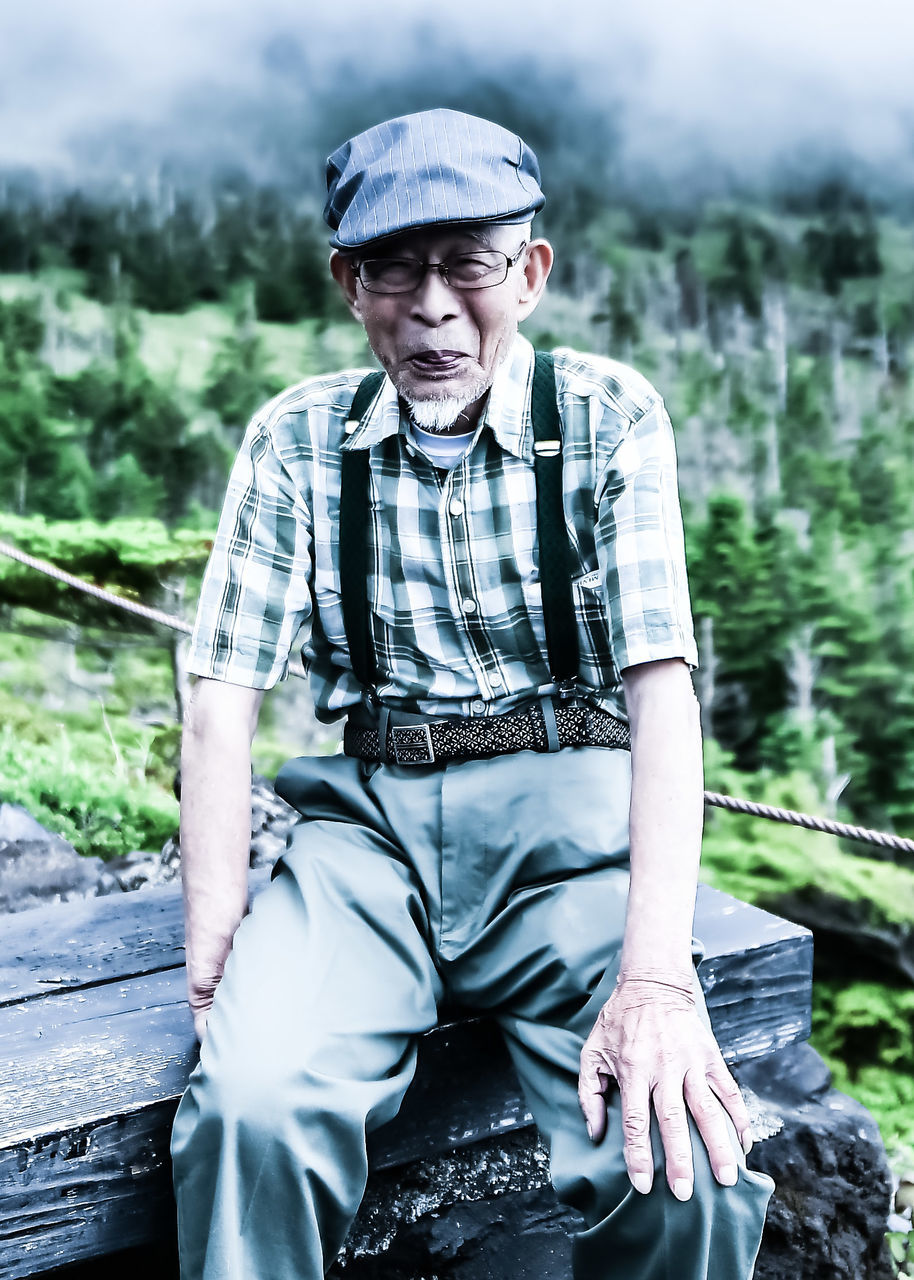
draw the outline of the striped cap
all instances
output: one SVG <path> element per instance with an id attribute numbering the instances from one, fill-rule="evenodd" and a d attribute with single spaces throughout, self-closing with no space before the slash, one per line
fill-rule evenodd
<path id="1" fill-rule="evenodd" d="M 327 159 L 328 196 L 323 216 L 334 233 L 330 243 L 337 248 L 352 248 L 405 230 L 439 223 L 497 221 L 511 224 L 527 222 L 544 203 L 536 155 L 518 136 L 492 122 L 448 109 L 435 109 L 386 121 L 348 140 Z"/>

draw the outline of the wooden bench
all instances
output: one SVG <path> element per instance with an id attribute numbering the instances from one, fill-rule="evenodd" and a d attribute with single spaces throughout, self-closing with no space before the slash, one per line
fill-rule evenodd
<path id="1" fill-rule="evenodd" d="M 180 891 L 178 885 L 23 912 L 5 919 L 0 957 L 0 1280 L 34 1276 L 68 1263 L 167 1238 L 175 1231 L 169 1155 L 170 1120 L 197 1055 L 191 1020 L 186 1004 Z M 760 1057 L 808 1036 L 810 1028 L 812 941 L 809 931 L 702 886 L 695 926 L 708 951 L 700 972 L 715 1030 L 728 1061 L 735 1063 Z M 389 1171 L 429 1154 L 457 1149 L 532 1124 L 505 1052 L 488 1022 L 471 1020 L 440 1027 L 423 1038 L 418 1074 L 399 1118 L 373 1136 L 372 1169 Z M 460 1073 L 460 1089 L 437 1087 L 444 1070 L 449 1079 Z M 255 893 L 266 882 L 265 872 L 252 877 Z"/>

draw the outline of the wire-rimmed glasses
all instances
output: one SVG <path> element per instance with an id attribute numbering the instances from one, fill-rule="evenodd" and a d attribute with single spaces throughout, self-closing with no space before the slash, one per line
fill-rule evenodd
<path id="1" fill-rule="evenodd" d="M 353 263 L 354 273 L 366 291 L 382 294 L 408 293 L 418 288 L 429 271 L 436 271 L 449 286 L 458 290 L 473 290 L 493 287 L 505 282 L 509 271 L 518 261 L 527 245 L 525 241 L 512 257 L 495 249 L 481 249 L 473 252 L 456 254 L 438 262 L 426 261 L 408 257 L 387 257 L 369 258 Z"/>

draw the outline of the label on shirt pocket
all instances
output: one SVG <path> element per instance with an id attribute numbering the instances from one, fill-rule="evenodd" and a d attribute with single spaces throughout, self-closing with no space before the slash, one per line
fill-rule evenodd
<path id="1" fill-rule="evenodd" d="M 601 577 L 600 570 L 593 570 L 573 580 L 573 585 L 594 590 L 601 588 Z"/>

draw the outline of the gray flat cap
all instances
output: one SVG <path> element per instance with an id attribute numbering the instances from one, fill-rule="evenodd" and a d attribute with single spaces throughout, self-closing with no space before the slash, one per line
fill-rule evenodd
<path id="1" fill-rule="evenodd" d="M 518 136 L 492 122 L 448 109 L 435 109 L 383 122 L 347 141 L 327 159 L 328 197 L 323 216 L 334 233 L 330 243 L 337 248 L 352 248 L 405 230 L 440 223 L 492 221 L 515 223 L 527 222 L 544 203 L 536 155 Z"/>

